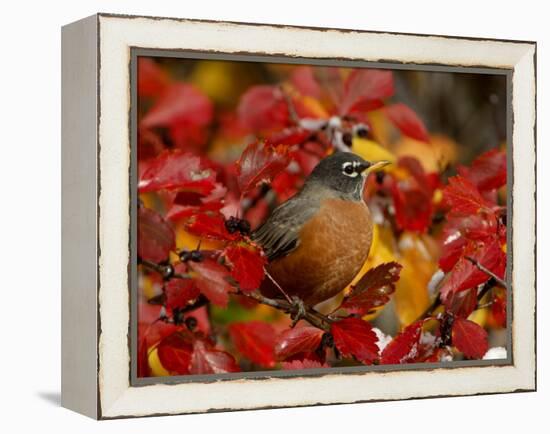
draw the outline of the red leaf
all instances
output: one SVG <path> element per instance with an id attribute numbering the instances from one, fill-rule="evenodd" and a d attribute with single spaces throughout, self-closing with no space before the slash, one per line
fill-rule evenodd
<path id="1" fill-rule="evenodd" d="M 207 258 L 200 262 L 189 262 L 189 265 L 193 271 L 197 273 L 197 276 L 194 280 L 201 293 L 205 295 L 212 303 L 223 307 L 227 306 L 229 298 L 229 292 L 233 290 L 228 281 L 230 275 L 227 269 L 222 265 L 211 259 Z"/>
<path id="2" fill-rule="evenodd" d="M 402 266 L 395 262 L 390 262 L 379 265 L 367 271 L 353 287 L 350 292 L 343 300 L 341 307 L 349 310 L 356 314 L 364 315 L 372 309 L 384 305 L 390 300 L 390 296 L 395 290 L 395 282 L 399 280 L 399 277 Z"/>
<path id="3" fill-rule="evenodd" d="M 428 196 L 431 196 L 435 187 L 437 187 L 439 183 L 438 174 L 427 175 L 420 161 L 416 158 L 411 156 L 404 156 L 399 158 L 398 165 L 400 168 L 404 168 L 412 177 L 414 187 L 420 190 Z"/>
<path id="4" fill-rule="evenodd" d="M 451 292 L 443 301 L 448 311 L 452 313 L 457 317 L 467 318 L 475 309 L 477 305 L 477 287 L 466 290 L 458 292 Z"/>
<path id="5" fill-rule="evenodd" d="M 340 105 L 339 111 L 341 115 L 346 114 L 355 110 L 361 110 L 365 111 L 380 107 L 383 103 L 380 100 L 387 98 L 393 95 L 394 91 L 393 75 L 391 71 L 387 70 L 365 69 L 355 69 L 348 77 L 345 83 L 344 90 L 344 95 Z"/>
<path id="6" fill-rule="evenodd" d="M 279 145 L 290 146 L 297 145 L 301 144 L 311 137 L 312 132 L 298 127 L 292 128 L 287 128 L 281 131 L 275 132 L 269 135 L 266 141 L 266 145 L 273 147 Z"/>
<path id="7" fill-rule="evenodd" d="M 431 200 L 431 195 L 427 195 L 424 191 L 409 185 L 410 180 L 391 183 L 391 191 L 394 203 L 396 222 L 400 229 L 413 231 L 422 233 L 426 231 L 432 221 L 433 208 Z"/>
<path id="8" fill-rule="evenodd" d="M 283 128 L 288 125 L 289 118 L 289 114 L 286 100 L 281 89 L 277 86 L 265 85 L 258 85 L 252 87 L 245 92 L 241 98 L 237 111 L 240 119 L 246 126 L 255 131 L 261 131 L 278 129 Z"/>
<path id="9" fill-rule="evenodd" d="M 292 74 L 290 78 L 292 85 L 303 95 L 312 97 L 318 99 L 320 98 L 322 93 L 321 88 L 315 77 L 312 67 L 308 66 L 299 66 L 293 70 Z"/>
<path id="10" fill-rule="evenodd" d="M 173 278 L 166 282 L 164 286 L 164 289 L 166 297 L 166 307 L 171 309 L 187 307 L 188 302 L 198 297 L 200 293 L 200 291 L 194 283 L 192 279 L 185 279 Z"/>
<path id="11" fill-rule="evenodd" d="M 439 268 L 445 272 L 449 272 L 458 261 L 462 255 L 467 243 L 466 239 L 457 231 L 454 231 L 451 235 L 447 236 L 443 243 L 442 250 L 442 254 L 439 260 Z"/>
<path id="12" fill-rule="evenodd" d="M 399 228 L 424 233 L 432 223 L 433 208 L 432 201 L 433 187 L 432 189 L 433 181 L 426 174 L 420 162 L 415 157 L 400 157 L 398 164 L 399 168 L 405 169 L 410 176 L 400 177 L 395 176 L 388 177 L 388 184 L 393 198 L 396 222 Z"/>
<path id="13" fill-rule="evenodd" d="M 182 375 L 189 374 L 189 366 L 193 350 L 193 346 L 190 338 L 179 333 L 175 333 L 161 340 L 158 346 L 158 356 L 164 368 L 168 370 L 171 374 Z"/>
<path id="14" fill-rule="evenodd" d="M 371 364 L 378 359 L 378 355 L 379 349 L 377 345 L 378 338 L 369 323 L 358 318 L 349 317 L 331 324 L 331 332 L 333 336 L 335 345 L 342 355 L 346 357 L 353 356 L 365 364 Z"/>
<path id="15" fill-rule="evenodd" d="M 166 151 L 162 153 L 153 160 L 148 168 L 142 175 L 139 181 L 138 188 L 140 193 L 155 191 L 163 189 L 172 190 L 184 190 L 190 192 L 194 192 L 203 195 L 207 195 L 214 189 L 216 185 L 215 181 L 216 175 L 212 170 L 204 167 L 200 157 L 187 153 L 176 150 L 174 152 Z"/>
<path id="16" fill-rule="evenodd" d="M 203 149 L 208 140 L 209 134 L 207 126 L 197 126 L 190 122 L 185 122 L 181 121 L 171 125 L 168 130 L 168 137 L 174 147 L 183 150 L 195 152 L 204 152 Z"/>
<path id="17" fill-rule="evenodd" d="M 307 359 L 301 360 L 295 360 L 288 362 L 283 362 L 281 367 L 285 370 L 290 370 L 311 369 L 326 368 L 330 367 L 328 364 L 319 362 L 319 361 Z"/>
<path id="18" fill-rule="evenodd" d="M 497 236 L 500 229 L 505 236 L 505 226 L 500 224 L 496 215 L 492 213 L 487 213 L 467 215 L 456 215 L 452 209 L 447 215 L 447 222 L 445 230 L 447 234 L 447 239 L 450 237 L 454 238 L 462 234 L 467 240 L 480 241 L 484 242 L 488 240 L 493 239 Z"/>
<path id="19" fill-rule="evenodd" d="M 284 360 L 296 354 L 306 352 L 313 352 L 319 347 L 324 332 L 322 330 L 312 327 L 306 326 L 304 327 L 296 327 L 285 330 L 277 338 L 275 344 L 275 355 L 278 360 Z"/>
<path id="20" fill-rule="evenodd" d="M 161 215 L 154 211 L 141 205 L 138 210 L 138 255 L 141 259 L 156 262 L 161 262 L 167 259 L 171 250 L 175 248 L 175 234 L 170 224 L 165 221 Z"/>
<path id="21" fill-rule="evenodd" d="M 497 189 L 505 185 L 506 183 L 507 168 L 506 153 L 497 149 L 493 149 L 484 153 L 475 159 L 469 168 L 462 166 L 458 168 L 459 174 L 468 179 L 481 191 L 487 191 Z"/>
<path id="22" fill-rule="evenodd" d="M 318 164 L 322 158 L 323 154 L 319 144 L 312 142 L 306 142 L 301 148 L 297 150 L 292 152 L 292 157 L 294 161 L 298 164 L 304 176 L 308 176 Z"/>
<path id="23" fill-rule="evenodd" d="M 202 202 L 203 195 L 199 193 L 190 191 L 182 191 L 177 193 L 176 197 L 174 199 L 174 204 L 178 205 L 187 206 L 201 206 Z"/>
<path id="24" fill-rule="evenodd" d="M 465 357 L 472 359 L 480 359 L 484 356 L 488 349 L 488 345 L 487 332 L 479 325 L 469 320 L 458 317 L 454 320 L 452 328 L 452 338 L 453 344 L 457 349 L 463 353 Z"/>
<path id="25" fill-rule="evenodd" d="M 221 240 L 235 240 L 239 238 L 239 233 L 229 233 L 225 225 L 225 219 L 221 213 L 199 213 L 192 216 L 186 225 L 186 230 L 190 233 L 202 237 Z"/>
<path id="26" fill-rule="evenodd" d="M 418 353 L 419 342 L 424 321 L 420 320 L 413 323 L 408 326 L 396 336 L 392 340 L 383 350 L 380 360 L 382 364 L 397 364 L 408 363 L 415 360 Z"/>
<path id="27" fill-rule="evenodd" d="M 138 69 L 137 73 L 138 83 L 138 97 L 155 97 L 161 93 L 169 82 L 169 78 L 165 72 L 162 69 L 153 59 L 139 56 L 138 59 Z"/>
<path id="28" fill-rule="evenodd" d="M 492 204 L 482 197 L 479 191 L 473 183 L 467 179 L 459 175 L 449 178 L 449 183 L 443 191 L 444 202 L 451 208 L 453 214 L 476 214 L 482 211 L 491 211 L 492 207 Z"/>
<path id="29" fill-rule="evenodd" d="M 137 376 L 141 378 L 151 376 L 151 370 L 148 361 L 148 349 L 145 344 L 144 340 L 140 339 L 138 344 L 137 359 Z M 141 331 L 139 327 L 137 332 Z"/>
<path id="30" fill-rule="evenodd" d="M 270 211 L 269 203 L 264 199 L 262 199 L 257 202 L 255 206 L 252 207 L 247 210 L 244 217 L 250 224 L 252 229 L 259 227 L 266 219 Z"/>
<path id="31" fill-rule="evenodd" d="M 197 340 L 194 344 L 189 368 L 190 374 L 217 374 L 233 372 L 239 372 L 240 369 L 232 355 L 226 352 L 212 348 L 209 348 L 202 340 Z"/>
<path id="32" fill-rule="evenodd" d="M 264 277 L 264 267 L 266 260 L 262 255 L 260 251 L 252 250 L 243 246 L 229 246 L 224 253 L 231 265 L 231 275 L 238 283 L 241 290 L 246 293 L 258 289 Z"/>
<path id="33" fill-rule="evenodd" d="M 141 126 L 146 128 L 155 127 L 166 127 L 182 122 L 195 127 L 202 127 L 208 124 L 212 120 L 213 114 L 213 105 L 206 95 L 192 85 L 179 82 L 181 83 L 175 83 L 166 88 L 160 97 L 149 111 L 145 115 L 141 121 Z"/>
<path id="34" fill-rule="evenodd" d="M 443 301 L 447 298 L 451 292 L 457 292 L 472 288 L 487 281 L 491 277 L 481 270 L 469 260 L 464 257 L 462 257 L 453 268 L 440 289 Z M 472 255 L 467 249 L 464 253 L 500 277 L 503 278 L 506 264 L 506 256 L 502 249 L 499 240 L 493 240 L 487 244 L 480 245 Z"/>
<path id="35" fill-rule="evenodd" d="M 240 353 L 252 362 L 263 367 L 270 368 L 274 367 L 275 363 L 274 348 L 275 340 L 276 336 L 275 331 L 271 325 L 267 323 L 258 321 L 252 321 L 250 322 L 242 322 L 232 323 L 229 327 L 229 332 L 235 346 Z"/>
<path id="36" fill-rule="evenodd" d="M 181 219 L 188 219 L 196 215 L 211 212 L 221 212 L 223 204 L 219 202 L 214 202 L 210 203 L 204 203 L 198 206 L 188 205 L 182 205 L 174 204 L 169 210 L 166 215 L 166 218 L 172 221 L 177 221 Z"/>
<path id="37" fill-rule="evenodd" d="M 507 305 L 506 295 L 504 291 L 502 294 L 498 294 L 494 295 L 492 301 L 494 302 L 491 306 L 491 313 L 496 326 L 501 327 L 506 327 Z"/>
<path id="38" fill-rule="evenodd" d="M 279 201 L 279 203 L 285 202 L 287 200 L 291 197 L 295 195 L 303 183 L 302 178 L 299 174 L 295 173 L 291 173 L 288 171 L 282 171 L 272 180 L 271 187 L 276 194 Z"/>
<path id="39" fill-rule="evenodd" d="M 392 123 L 405 135 L 417 140 L 425 142 L 429 142 L 429 136 L 426 128 L 423 122 L 414 111 L 403 103 L 399 103 L 384 107 L 384 109 L 386 114 Z"/>
<path id="40" fill-rule="evenodd" d="M 182 329 L 182 327 L 172 324 L 157 320 L 160 316 L 161 310 L 161 306 L 140 302 L 138 308 L 138 316 L 139 334 L 140 342 L 144 343 L 147 349 L 154 346 L 166 337 Z"/>
<path id="41" fill-rule="evenodd" d="M 243 152 L 237 164 L 237 171 L 238 181 L 240 189 L 243 194 L 251 190 L 261 183 L 271 181 L 273 177 L 286 168 L 290 161 L 286 146 L 270 147 L 261 142 L 254 142 L 247 147 Z"/>

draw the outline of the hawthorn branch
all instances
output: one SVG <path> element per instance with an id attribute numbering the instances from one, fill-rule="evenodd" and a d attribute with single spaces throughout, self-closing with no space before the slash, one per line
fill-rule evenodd
<path id="1" fill-rule="evenodd" d="M 299 312 L 298 306 L 289 298 L 289 300 L 280 299 L 274 299 L 263 296 L 258 290 L 250 293 L 245 293 L 237 289 L 236 294 L 252 299 L 260 303 L 282 311 L 295 317 L 299 315 L 298 319 L 303 319 L 316 327 L 325 331 L 330 331 L 330 326 L 332 320 L 311 307 L 305 307 L 305 312 Z M 177 311 L 179 315 L 192 311 L 200 307 L 207 305 L 209 301 L 205 296 L 201 294 L 196 299 L 186 306 Z M 150 270 L 158 273 L 164 277 L 166 274 L 166 267 L 171 266 L 159 264 L 146 260 L 141 260 L 139 264 Z M 188 279 L 192 277 L 187 274 L 172 273 L 169 278 L 175 278 Z"/>
<path id="2" fill-rule="evenodd" d="M 262 304 L 269 306 L 287 313 L 294 314 L 298 314 L 297 308 L 294 304 L 282 299 L 272 299 L 264 296 L 258 292 L 254 292 L 245 294 L 239 291 L 239 294 L 249 298 L 251 298 Z M 302 318 L 314 326 L 325 331 L 330 331 L 330 325 L 333 321 L 331 319 L 310 307 L 306 307 L 305 312 L 302 312 Z"/>
<path id="3" fill-rule="evenodd" d="M 481 271 L 485 273 L 496 281 L 499 285 L 504 287 L 505 289 L 507 286 L 506 282 L 490 270 L 483 265 L 478 261 L 476 259 L 469 256 L 465 256 L 465 258 L 478 268 Z"/>
<path id="4" fill-rule="evenodd" d="M 489 301 L 489 302 L 477 305 L 475 310 L 479 310 L 487 308 L 493 305 L 494 303 L 494 301 Z"/>
<path id="5" fill-rule="evenodd" d="M 426 309 L 417 319 L 417 321 L 420 320 L 425 319 L 432 316 L 437 309 L 437 308 L 441 306 L 442 302 L 441 299 L 439 291 L 433 301 Z"/>
<path id="6" fill-rule="evenodd" d="M 288 110 L 290 119 L 294 124 L 299 125 L 300 123 L 300 119 L 295 108 L 291 98 L 282 86 L 280 86 L 280 89 L 283 96 L 285 100 Z"/>
<path id="7" fill-rule="evenodd" d="M 169 264 L 166 265 L 158 264 L 154 262 L 142 259 L 140 259 L 139 264 L 140 264 L 151 271 L 157 272 L 159 274 L 164 277 L 171 278 L 189 279 L 192 276 L 185 274 L 177 273 L 173 272 L 173 265 Z"/>

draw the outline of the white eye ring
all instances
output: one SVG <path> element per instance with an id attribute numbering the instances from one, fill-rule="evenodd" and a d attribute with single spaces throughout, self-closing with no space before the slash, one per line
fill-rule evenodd
<path id="1" fill-rule="evenodd" d="M 353 178 L 357 177 L 359 174 L 358 172 L 354 170 L 357 165 L 356 162 L 344 162 L 342 166 L 342 173 L 346 176 Z M 352 171 L 350 173 L 349 170 L 350 167 L 352 167 Z"/>

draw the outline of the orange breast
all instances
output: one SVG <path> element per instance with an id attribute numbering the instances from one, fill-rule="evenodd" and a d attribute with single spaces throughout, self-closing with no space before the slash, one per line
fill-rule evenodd
<path id="1" fill-rule="evenodd" d="M 287 256 L 277 259 L 268 265 L 268 272 L 289 295 L 296 295 L 309 305 L 314 305 L 332 297 L 344 289 L 358 273 L 368 256 L 372 240 L 372 223 L 369 211 L 364 202 L 353 202 L 336 199 L 325 199 L 317 215 L 304 226 L 300 233 L 300 241 L 298 247 Z M 273 295 L 273 287 L 268 291 Z"/>

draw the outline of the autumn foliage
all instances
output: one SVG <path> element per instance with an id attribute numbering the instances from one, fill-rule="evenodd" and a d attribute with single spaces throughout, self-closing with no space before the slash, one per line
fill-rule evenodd
<path id="1" fill-rule="evenodd" d="M 506 156 L 504 150 L 492 148 L 465 165 L 441 157 L 434 171 L 434 156 L 443 150 L 440 138 L 431 135 L 417 112 L 396 99 L 394 76 L 391 70 L 271 66 L 272 78 L 221 88 L 203 77 L 227 74 L 232 62 L 201 64 L 200 73 L 176 79 L 169 67 L 151 58 L 138 58 L 138 269 L 139 277 L 138 376 L 208 374 L 279 369 L 312 369 L 360 365 L 416 363 L 483 358 L 489 347 L 489 332 L 506 327 Z M 334 151 L 353 151 L 368 160 L 388 159 L 394 163 L 385 171 L 369 177 L 364 195 L 375 220 L 374 242 L 369 259 L 358 276 L 336 299 L 317 307 L 310 307 L 301 319 L 285 299 L 266 299 L 257 291 L 265 277 L 266 256 L 249 236 L 274 207 L 296 193 L 317 162 Z M 423 152 L 405 155 L 399 151 L 404 143 L 412 143 Z M 393 331 L 385 331 L 382 316 L 390 317 Z"/>

